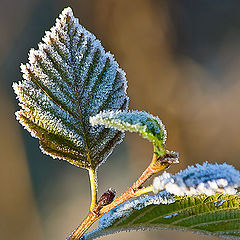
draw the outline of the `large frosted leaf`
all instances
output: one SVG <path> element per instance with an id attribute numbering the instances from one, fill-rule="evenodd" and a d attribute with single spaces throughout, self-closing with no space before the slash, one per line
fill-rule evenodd
<path id="1" fill-rule="evenodd" d="M 171 198 L 167 201 L 163 199 L 162 194 L 155 196 L 142 198 L 128 202 L 124 204 L 120 205 L 109 212 L 100 219 L 99 228 L 89 233 L 85 234 L 84 239 L 94 239 L 101 236 L 121 231 L 133 230 L 158 229 L 170 229 L 188 231 L 207 235 L 211 235 L 226 238 L 240 239 L 240 195 L 227 195 L 217 194 L 212 196 L 200 195 L 192 197 L 177 197 L 175 202 L 171 203 Z"/>
<path id="2" fill-rule="evenodd" d="M 86 168 L 95 168 L 106 159 L 116 144 L 120 142 L 123 136 L 122 132 L 112 129 L 105 129 L 102 127 L 92 127 L 89 123 L 89 117 L 94 115 L 103 110 L 123 110 L 128 108 L 128 98 L 126 95 L 126 84 L 125 73 L 121 70 L 111 54 L 105 52 L 99 40 L 79 24 L 78 20 L 73 15 L 71 8 L 66 8 L 60 15 L 56 21 L 56 25 L 46 34 L 39 46 L 38 50 L 30 49 L 29 58 L 29 63 L 21 66 L 23 74 L 24 80 L 13 85 L 15 91 L 20 102 L 21 110 L 16 113 L 17 117 L 22 125 L 35 137 L 39 138 L 41 147 L 44 152 L 54 157 L 66 160 L 78 166 Z"/>
<path id="3" fill-rule="evenodd" d="M 142 111 L 104 111 L 89 119 L 92 125 L 99 125 L 97 124 L 103 125 L 107 127 L 112 128 L 123 131 L 137 132 L 145 138 L 154 144 L 155 149 L 160 156 L 164 155 L 166 152 L 164 148 L 167 133 L 166 132 L 165 127 L 159 118 L 152 115 L 146 112 Z"/>

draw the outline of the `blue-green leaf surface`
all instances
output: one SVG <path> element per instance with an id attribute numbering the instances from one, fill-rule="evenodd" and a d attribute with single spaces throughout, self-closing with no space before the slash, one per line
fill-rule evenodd
<path id="1" fill-rule="evenodd" d="M 29 58 L 29 63 L 21 66 L 24 80 L 13 85 L 16 94 L 22 109 L 16 113 L 18 120 L 32 135 L 40 140 L 41 149 L 45 153 L 50 155 L 54 158 L 64 159 L 77 166 L 94 169 L 105 160 L 116 144 L 120 142 L 123 136 L 122 132 L 112 129 L 106 129 L 103 127 L 92 127 L 89 122 L 89 117 L 95 115 L 103 110 L 124 110 L 128 108 L 128 98 L 126 95 L 126 81 L 125 74 L 119 67 L 112 54 L 105 51 L 100 42 L 96 37 L 79 24 L 78 19 L 74 17 L 71 8 L 65 8 L 56 21 L 56 25 L 47 32 L 39 46 L 38 50 L 30 49 Z"/>

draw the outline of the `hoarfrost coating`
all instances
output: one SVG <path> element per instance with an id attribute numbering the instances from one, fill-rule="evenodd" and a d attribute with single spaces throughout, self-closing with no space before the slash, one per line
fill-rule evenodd
<path id="1" fill-rule="evenodd" d="M 54 158 L 64 159 L 78 166 L 86 168 L 94 167 L 98 166 L 105 161 L 106 157 L 110 154 L 117 143 L 121 142 L 124 134 L 114 129 L 105 129 L 101 127 L 92 127 L 89 122 L 89 117 L 95 115 L 101 111 L 106 110 L 124 110 L 128 109 L 128 98 L 126 94 L 127 83 L 124 71 L 120 69 L 118 64 L 111 53 L 105 51 L 101 43 L 95 36 L 80 25 L 78 19 L 74 17 L 71 8 L 65 8 L 56 21 L 56 25 L 46 32 L 42 42 L 38 44 L 38 50 L 31 49 L 29 53 L 29 63 L 21 65 L 24 81 L 12 84 L 22 109 L 16 113 L 18 121 L 30 132 L 32 136 L 39 138 L 41 147 L 44 153 L 51 155 Z M 91 158 L 91 162 L 85 159 Z"/>
<path id="2" fill-rule="evenodd" d="M 212 195 L 216 193 L 235 194 L 240 186 L 240 172 L 232 166 L 225 163 L 221 164 L 211 164 L 206 162 L 202 165 L 190 166 L 186 169 L 174 175 L 164 172 L 161 176 L 154 178 L 153 183 L 153 192 L 156 193 L 164 189 L 168 192 L 179 196 L 190 195 L 188 196 L 201 194 Z"/>
<path id="3" fill-rule="evenodd" d="M 140 133 L 143 137 L 154 143 L 159 143 L 160 145 L 164 145 L 166 140 L 167 135 L 165 127 L 160 119 L 156 115 L 156 117 L 144 111 L 140 111 L 134 110 L 136 111 L 103 111 L 96 115 L 97 116 L 90 117 L 90 122 L 93 126 L 96 125 L 103 125 L 109 128 L 113 128 L 122 131 L 127 131 Z"/>

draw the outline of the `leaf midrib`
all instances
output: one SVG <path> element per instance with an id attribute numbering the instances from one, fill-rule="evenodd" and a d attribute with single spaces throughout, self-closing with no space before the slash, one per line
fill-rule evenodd
<path id="1" fill-rule="evenodd" d="M 86 155 L 90 164 L 92 170 L 96 168 L 93 164 L 92 160 L 90 156 L 89 145 L 89 140 L 87 136 L 88 135 L 84 124 L 83 121 L 83 117 L 81 107 L 80 99 L 78 98 L 77 97 L 77 101 L 78 109 L 77 110 L 79 114 L 79 122 L 82 127 L 83 132 L 83 136 L 85 143 Z M 74 83 L 76 91 L 76 96 L 78 93 L 78 87 L 76 82 L 77 80 L 75 72 L 75 68 L 73 67 L 71 67 L 73 71 L 74 75 Z M 87 54 L 88 56 L 88 51 L 90 47 L 84 52 L 83 57 L 81 60 L 81 64 L 83 62 L 83 58 L 84 60 Z M 91 42 L 89 38 L 87 46 L 89 44 L 90 46 Z M 73 54 L 70 48 L 71 55 L 73 55 Z M 72 60 L 72 64 L 74 65 L 74 63 Z M 76 30 L 75 34 L 77 32 Z M 71 46 L 71 41 L 70 44 Z M 71 39 L 72 41 L 72 38 Z M 89 75 L 89 72 L 88 73 Z"/>

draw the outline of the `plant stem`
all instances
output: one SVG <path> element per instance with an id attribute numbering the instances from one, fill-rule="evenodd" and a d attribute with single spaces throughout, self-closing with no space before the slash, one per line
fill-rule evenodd
<path id="1" fill-rule="evenodd" d="M 90 210 L 87 216 L 82 222 L 73 232 L 66 240 L 78 240 L 89 228 L 100 216 L 99 216 L 93 212 L 91 211 Z"/>
<path id="2" fill-rule="evenodd" d="M 94 211 L 95 208 L 97 204 L 97 178 L 95 170 L 91 169 L 89 169 L 89 174 L 91 189 L 91 200 L 92 198 L 91 202 L 90 211 Z"/>
<path id="3" fill-rule="evenodd" d="M 100 210 L 100 214 L 101 216 L 105 214 L 112 209 L 122 203 L 133 197 L 139 196 L 141 194 L 139 194 L 141 189 L 139 189 L 142 184 L 155 173 L 155 172 L 150 164 L 148 167 L 139 178 L 128 190 L 118 197 L 111 203 L 105 206 Z"/>
<path id="4" fill-rule="evenodd" d="M 90 210 L 88 215 L 78 227 L 73 232 L 67 239 L 70 240 L 78 240 L 88 229 L 92 224 L 102 216 L 117 206 L 126 201 L 132 198 L 151 191 L 152 190 L 152 186 L 141 189 L 140 188 L 143 183 L 154 174 L 159 171 L 164 169 L 169 166 L 169 164 L 164 162 L 156 164 L 157 160 L 157 155 L 155 154 L 154 153 L 153 158 L 151 163 L 135 183 L 125 192 L 118 197 L 111 203 L 101 208 L 100 211 L 95 213 L 94 210 L 96 206 L 96 200 L 93 202 L 94 197 L 96 199 L 96 191 L 93 191 L 94 188 L 96 188 L 96 184 L 93 184 L 92 189 L 92 202 Z M 91 184 L 96 181 L 92 180 L 95 179 L 95 175 L 94 171 L 90 172 L 89 170 Z"/>

